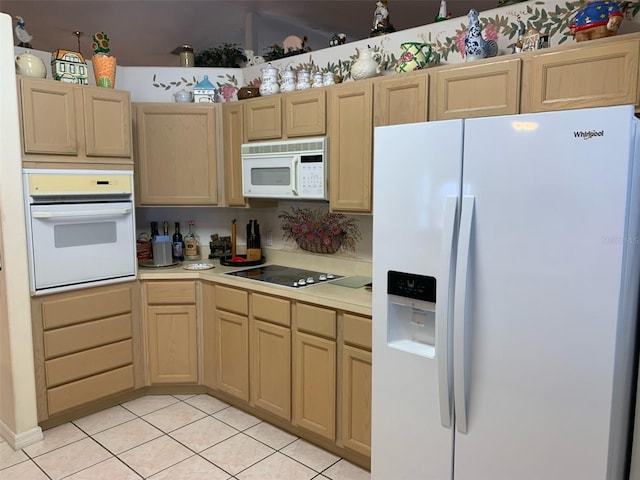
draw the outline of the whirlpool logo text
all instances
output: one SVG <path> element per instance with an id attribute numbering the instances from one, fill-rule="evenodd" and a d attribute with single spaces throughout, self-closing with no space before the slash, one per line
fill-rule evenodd
<path id="1" fill-rule="evenodd" d="M 577 138 L 581 138 L 585 140 L 592 139 L 590 138 L 597 137 L 603 137 L 604 135 L 604 130 L 599 131 L 593 130 L 589 131 L 574 131 L 574 137 Z"/>

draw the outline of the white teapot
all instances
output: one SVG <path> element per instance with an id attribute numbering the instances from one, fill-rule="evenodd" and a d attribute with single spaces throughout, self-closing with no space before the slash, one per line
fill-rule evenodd
<path id="1" fill-rule="evenodd" d="M 46 73 L 47 73 L 45 65 L 42 59 L 30 53 L 26 52 L 15 57 L 15 61 L 16 73 L 19 75 L 42 78 L 46 78 Z"/>
<path id="2" fill-rule="evenodd" d="M 375 51 L 370 47 L 361 49 L 356 47 L 358 53 L 358 57 L 351 67 L 351 77 L 356 80 L 372 77 L 377 75 L 381 72 L 381 67 L 375 57 L 380 57 L 380 53 Z"/>
<path id="3" fill-rule="evenodd" d="M 173 94 L 175 101 L 179 103 L 189 103 L 193 101 L 193 92 L 189 90 L 183 89 L 181 89 L 181 90 Z"/>

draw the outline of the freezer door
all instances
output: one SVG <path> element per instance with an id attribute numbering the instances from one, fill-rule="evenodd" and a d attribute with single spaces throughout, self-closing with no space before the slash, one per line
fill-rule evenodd
<path id="1" fill-rule="evenodd" d="M 453 441 L 449 349 L 449 286 L 454 260 L 452 244 L 455 238 L 456 213 L 460 187 L 462 150 L 462 121 L 447 121 L 375 128 L 374 147 L 373 284 L 373 316 L 372 479 L 377 480 L 441 480 L 451 478 Z M 433 277 L 436 281 L 436 302 L 424 301 L 403 297 L 401 289 L 395 294 L 388 294 L 388 271 L 412 274 L 395 276 L 411 283 L 410 288 L 419 290 L 420 277 Z M 432 280 L 424 280 L 424 285 L 432 285 Z"/>
<path id="2" fill-rule="evenodd" d="M 460 236 L 460 252 L 468 251 L 468 265 L 458 264 L 458 272 L 467 271 L 463 338 L 458 338 L 460 323 L 456 312 L 456 338 L 466 350 L 454 352 L 456 415 L 467 420 L 456 433 L 454 480 L 596 480 L 621 478 L 624 452 L 626 403 L 630 382 L 628 364 L 632 358 L 633 316 L 621 313 L 624 267 L 636 263 L 638 235 L 628 229 L 633 119 L 633 107 L 608 108 L 479 119 L 465 121 L 463 177 L 463 225 L 470 220 L 468 240 Z M 461 272 L 456 285 L 456 300 L 463 282 Z"/>

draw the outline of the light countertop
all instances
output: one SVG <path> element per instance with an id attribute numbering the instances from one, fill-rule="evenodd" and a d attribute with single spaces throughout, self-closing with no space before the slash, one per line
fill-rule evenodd
<path id="1" fill-rule="evenodd" d="M 227 272 L 251 267 L 236 266 L 230 267 L 221 265 L 218 259 L 205 259 L 195 261 L 184 261 L 173 267 L 152 268 L 138 267 L 138 278 L 142 280 L 176 280 L 197 279 L 249 290 L 275 296 L 279 296 L 293 300 L 312 303 L 336 309 L 363 315 L 371 316 L 372 292 L 363 287 L 357 288 L 334 285 L 330 282 L 299 288 L 287 287 L 225 274 Z M 323 258 L 316 260 L 305 258 L 303 263 L 293 255 L 281 255 L 272 253 L 265 264 L 275 264 L 334 273 L 346 276 L 352 276 L 359 275 L 370 276 L 370 263 L 342 261 L 345 270 L 337 270 L 334 265 L 328 266 Z M 187 270 L 183 267 L 195 263 L 212 263 L 215 268 L 204 270 Z"/>

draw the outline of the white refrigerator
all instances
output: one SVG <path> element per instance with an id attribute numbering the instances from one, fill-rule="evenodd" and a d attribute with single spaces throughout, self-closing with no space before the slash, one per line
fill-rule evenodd
<path id="1" fill-rule="evenodd" d="M 640 266 L 640 146 L 637 123 L 632 105 L 557 112 L 376 127 L 374 139 L 372 480 L 622 480 L 628 461 L 627 454 L 631 399 L 635 391 L 634 360 Z"/>

